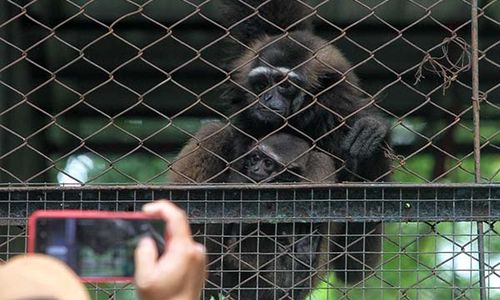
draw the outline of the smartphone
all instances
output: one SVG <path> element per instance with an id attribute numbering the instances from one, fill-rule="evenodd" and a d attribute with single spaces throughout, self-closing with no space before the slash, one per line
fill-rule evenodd
<path id="1" fill-rule="evenodd" d="M 140 212 L 75 211 L 71 210 L 48 211 L 36 211 L 30 216 L 28 226 L 28 252 L 46 254 L 57 258 L 63 261 L 75 271 L 84 282 L 132 282 L 134 272 L 134 251 L 140 239 L 145 236 L 150 236 L 155 240 L 159 254 L 163 253 L 165 242 L 165 224 L 163 220 L 152 218 Z"/>

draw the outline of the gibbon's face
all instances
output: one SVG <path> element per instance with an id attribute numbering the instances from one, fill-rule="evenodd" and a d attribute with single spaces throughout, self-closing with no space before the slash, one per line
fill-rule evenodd
<path id="1" fill-rule="evenodd" d="M 256 151 L 251 152 L 247 160 L 246 171 L 247 169 L 246 175 L 255 181 L 259 182 L 272 177 L 276 174 L 282 169 L 281 165 L 259 150 L 254 150 Z"/>
<path id="2" fill-rule="evenodd" d="M 350 64 L 336 48 L 329 42 L 315 36 L 306 31 L 291 32 L 287 38 L 280 36 L 269 36 L 260 38 L 251 46 L 251 50 L 243 52 L 240 58 L 234 61 L 232 68 L 233 81 L 237 83 L 233 89 L 227 95 L 234 105 L 233 110 L 237 112 L 244 111 L 244 122 L 274 127 L 281 125 L 287 118 L 296 116 L 304 108 L 315 101 L 321 101 L 320 96 L 324 99 L 325 90 L 338 89 L 347 84 L 340 84 L 344 81 L 348 82 L 347 87 L 357 84 L 357 77 L 350 71 Z M 298 117 L 294 120 L 310 121 Z"/>
<path id="3" fill-rule="evenodd" d="M 250 102 L 255 104 L 250 108 L 252 116 L 265 123 L 278 123 L 282 122 L 301 107 L 304 102 L 305 94 L 300 87 L 304 85 L 305 79 L 298 72 L 285 67 L 256 66 L 249 70 L 248 79 L 249 88 L 255 95 L 248 95 L 251 99 Z"/>

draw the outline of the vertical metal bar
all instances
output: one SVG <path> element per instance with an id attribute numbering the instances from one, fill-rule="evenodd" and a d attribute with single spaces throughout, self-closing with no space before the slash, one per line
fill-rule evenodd
<path id="1" fill-rule="evenodd" d="M 480 119 L 479 88 L 479 77 L 478 54 L 478 17 L 477 12 L 478 8 L 477 3 L 478 0 L 472 0 L 472 5 L 471 42 L 471 52 L 472 74 L 472 97 L 473 111 L 474 133 L 474 149 L 475 171 L 475 179 L 476 183 L 479 183 L 481 174 L 480 167 Z"/>
<path id="2" fill-rule="evenodd" d="M 478 0 L 471 0 L 471 38 L 472 88 L 473 119 L 474 125 L 474 150 L 475 172 L 475 182 L 479 183 L 481 179 L 480 162 L 480 112 L 479 89 L 478 41 Z M 485 266 L 484 247 L 484 231 L 482 222 L 477 222 L 478 247 L 479 261 L 480 293 L 480 300 L 486 300 Z"/>
<path id="3" fill-rule="evenodd" d="M 477 222 L 478 245 L 479 259 L 479 269 L 480 275 L 479 273 L 480 281 L 480 299 L 482 300 L 486 300 L 486 292 L 485 271 L 485 267 L 484 246 L 484 236 L 483 223 L 481 222 Z"/>

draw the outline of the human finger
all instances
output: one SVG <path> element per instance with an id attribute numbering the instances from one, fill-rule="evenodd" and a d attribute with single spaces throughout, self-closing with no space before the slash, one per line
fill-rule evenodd
<path id="1" fill-rule="evenodd" d="M 150 237 L 145 237 L 140 240 L 135 250 L 134 256 L 135 264 L 135 271 L 134 278 L 135 276 L 136 285 L 140 288 L 146 287 L 149 283 L 151 279 L 152 270 L 154 270 L 158 259 L 158 254 L 156 246 L 154 240 Z"/>
<path id="2" fill-rule="evenodd" d="M 188 237 L 191 238 L 191 232 L 185 212 L 170 201 L 163 200 L 160 200 L 147 204 L 143 206 L 143 211 L 148 214 L 158 216 L 162 218 L 167 224 L 167 235 L 171 241 L 180 238 L 184 238 Z"/>

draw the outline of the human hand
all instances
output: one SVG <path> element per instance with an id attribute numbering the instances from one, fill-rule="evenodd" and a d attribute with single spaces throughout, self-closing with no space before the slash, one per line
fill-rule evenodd
<path id="1" fill-rule="evenodd" d="M 135 283 L 140 300 L 198 300 L 206 277 L 205 264 L 206 258 L 204 246 L 195 242 L 192 238 L 186 214 L 171 202 L 161 200 L 144 205 L 143 212 L 153 217 L 161 217 L 166 223 L 166 233 L 167 239 L 164 252 L 159 258 L 154 241 L 150 238 L 142 238 L 135 251 Z"/>

